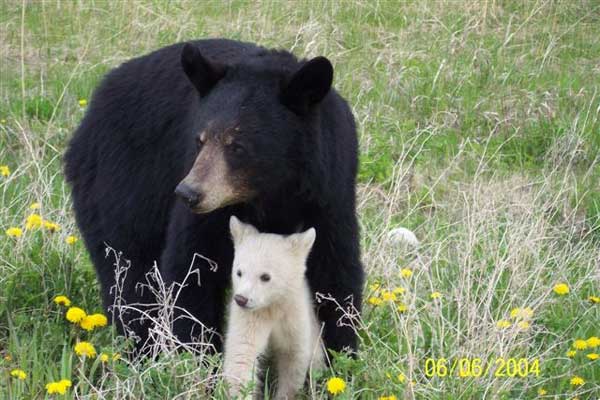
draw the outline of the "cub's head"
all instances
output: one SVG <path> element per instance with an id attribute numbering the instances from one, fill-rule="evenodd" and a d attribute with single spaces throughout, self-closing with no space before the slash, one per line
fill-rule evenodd
<path id="1" fill-rule="evenodd" d="M 261 50 L 250 51 L 242 60 L 232 65 L 219 64 L 203 56 L 197 46 L 187 43 L 183 48 L 181 58 L 182 69 L 198 94 L 194 98 L 191 120 L 192 124 L 188 146 L 195 156 L 195 161 L 188 173 L 174 191 L 195 213 L 207 213 L 219 208 L 238 203 L 248 202 L 264 194 L 273 193 L 287 184 L 292 185 L 302 169 L 302 152 L 308 152 L 306 143 L 313 144 L 319 140 L 315 136 L 317 115 L 320 103 L 330 91 L 333 77 L 333 69 L 330 62 L 322 56 L 305 62 L 298 62 L 290 53 Z"/>
<path id="2" fill-rule="evenodd" d="M 257 310 L 276 304 L 290 295 L 294 296 L 302 286 L 305 278 L 306 261 L 315 239 L 315 229 L 311 228 L 304 232 L 287 236 L 272 234 L 260 233 L 252 226 L 241 222 L 233 215 L 230 219 L 230 229 L 234 244 L 235 252 L 232 273 L 232 279 L 233 297 L 238 306 L 250 310 Z"/>

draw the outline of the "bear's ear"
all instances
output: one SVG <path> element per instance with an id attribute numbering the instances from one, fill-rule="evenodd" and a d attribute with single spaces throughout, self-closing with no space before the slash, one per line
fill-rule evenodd
<path id="1" fill-rule="evenodd" d="M 186 43 L 182 49 L 181 58 L 181 65 L 188 78 L 198 91 L 201 96 L 205 96 L 212 88 L 225 74 L 226 68 L 222 65 L 210 61 L 203 57 L 198 48 L 192 44 Z"/>
<path id="2" fill-rule="evenodd" d="M 283 104 L 298 114 L 306 114 L 310 107 L 319 102 L 328 94 L 332 84 L 333 78 L 333 68 L 329 60 L 324 57 L 316 57 L 304 64 L 291 78 L 283 90 L 282 97 Z"/>
<path id="3" fill-rule="evenodd" d="M 308 257 L 308 256 L 313 245 L 316 237 L 316 230 L 313 228 L 311 228 L 306 231 L 301 233 L 293 234 L 288 238 L 294 251 L 298 254 L 304 258 Z"/>
<path id="4" fill-rule="evenodd" d="M 236 216 L 232 215 L 230 218 L 229 224 L 230 230 L 234 244 L 240 242 L 246 235 L 251 234 L 257 234 L 259 233 L 253 225 L 247 224 L 241 222 Z"/>

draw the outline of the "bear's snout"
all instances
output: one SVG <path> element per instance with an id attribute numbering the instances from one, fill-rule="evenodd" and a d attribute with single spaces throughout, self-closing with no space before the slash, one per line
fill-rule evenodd
<path id="1" fill-rule="evenodd" d="M 186 203 L 188 207 L 193 208 L 197 206 L 203 196 L 199 193 L 186 184 L 182 182 L 175 188 L 175 194 L 179 197 Z"/>
<path id="2" fill-rule="evenodd" d="M 240 295 L 235 295 L 234 298 L 235 301 L 240 307 L 245 308 L 248 302 L 248 298 L 244 296 Z"/>

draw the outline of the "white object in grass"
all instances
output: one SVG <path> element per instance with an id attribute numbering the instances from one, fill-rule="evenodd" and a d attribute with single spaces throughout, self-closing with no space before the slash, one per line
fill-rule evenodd
<path id="1" fill-rule="evenodd" d="M 410 230 L 406 228 L 402 227 L 398 227 L 393 229 L 388 232 L 388 239 L 391 243 L 398 244 L 404 243 L 415 247 L 419 246 L 420 243 L 415 234 Z"/>

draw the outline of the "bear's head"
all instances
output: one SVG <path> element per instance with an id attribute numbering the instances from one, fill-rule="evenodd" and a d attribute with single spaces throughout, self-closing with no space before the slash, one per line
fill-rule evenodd
<path id="1" fill-rule="evenodd" d="M 195 103 L 192 118 L 194 144 L 190 139 L 189 146 L 195 146 L 195 160 L 189 172 L 176 188 L 175 193 L 184 200 L 193 212 L 206 213 L 229 205 L 247 202 L 264 195 L 293 186 L 303 171 L 305 160 L 304 153 L 316 151 L 316 122 L 320 104 L 330 90 L 333 78 L 333 67 L 325 57 L 317 57 L 305 62 L 299 62 L 288 53 L 266 52 L 262 55 L 254 55 L 234 65 L 225 66 L 209 60 L 202 55 L 197 47 L 187 43 L 182 50 L 181 63 L 184 71 L 198 93 L 198 99 Z"/>
<path id="2" fill-rule="evenodd" d="M 234 215 L 230 217 L 230 229 L 235 248 L 232 275 L 232 289 L 234 301 L 242 308 L 253 311 L 264 309 L 292 296 L 297 296 L 302 287 L 305 278 L 306 262 L 316 236 L 315 228 L 311 228 L 304 232 L 286 236 L 259 232 L 251 225 L 240 222 Z"/>

